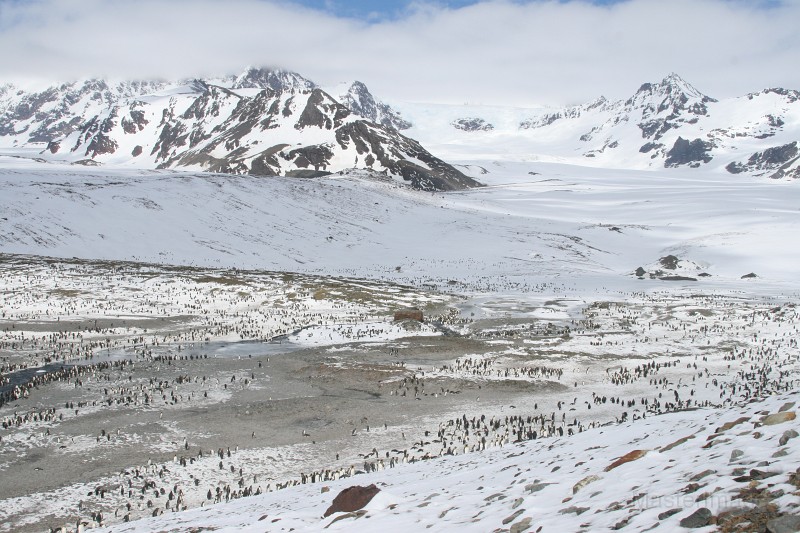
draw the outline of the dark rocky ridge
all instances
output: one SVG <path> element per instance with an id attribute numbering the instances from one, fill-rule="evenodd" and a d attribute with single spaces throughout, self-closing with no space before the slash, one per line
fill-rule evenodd
<path id="1" fill-rule="evenodd" d="M 787 177 L 800 177 L 800 168 L 790 169 L 789 167 L 794 163 L 798 161 L 800 152 L 797 141 L 794 141 L 785 145 L 773 147 L 767 149 L 761 152 L 757 152 L 750 156 L 746 163 L 737 162 L 733 162 L 726 166 L 726 170 L 731 173 L 736 174 L 744 172 L 754 172 L 769 173 L 771 178 L 777 179 Z"/>

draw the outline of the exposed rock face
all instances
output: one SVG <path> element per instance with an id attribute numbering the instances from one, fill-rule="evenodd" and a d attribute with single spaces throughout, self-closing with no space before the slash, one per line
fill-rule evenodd
<path id="1" fill-rule="evenodd" d="M 559 120 L 566 119 L 573 119 L 578 118 L 590 111 L 605 108 L 608 104 L 606 98 L 601 96 L 597 99 L 587 104 L 569 107 L 562 110 L 525 120 L 520 123 L 520 129 L 533 129 L 542 128 L 550 125 Z"/>
<path id="2" fill-rule="evenodd" d="M 358 486 L 353 486 L 342 490 L 334 499 L 331 505 L 325 512 L 323 517 L 327 517 L 336 512 L 352 512 L 360 510 L 369 503 L 380 490 L 373 484 L 366 487 Z"/>
<path id="3" fill-rule="evenodd" d="M 688 165 L 694 168 L 699 167 L 701 163 L 707 163 L 713 159 L 708 153 L 714 146 L 710 143 L 697 138 L 691 142 L 679 136 L 672 148 L 668 151 L 664 166 L 668 168 L 684 165 Z"/>
<path id="4" fill-rule="evenodd" d="M 746 163 L 738 162 L 733 162 L 726 166 L 726 170 L 731 173 L 736 174 L 743 172 L 749 172 L 756 173 L 760 175 L 771 174 L 770 177 L 776 179 L 786 177 L 800 177 L 800 171 L 796 168 L 791 170 L 790 167 L 800 159 L 800 152 L 797 141 L 792 142 L 784 145 L 769 148 L 761 152 L 757 152 L 751 155 Z"/>
<path id="5" fill-rule="evenodd" d="M 455 128 L 461 130 L 470 132 L 481 131 L 490 131 L 494 129 L 494 126 L 481 118 L 462 118 L 454 121 L 450 124 Z"/>

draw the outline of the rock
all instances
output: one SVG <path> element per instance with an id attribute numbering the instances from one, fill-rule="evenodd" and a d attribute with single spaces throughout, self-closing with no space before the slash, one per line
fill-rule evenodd
<path id="1" fill-rule="evenodd" d="M 422 323 L 424 317 L 422 311 L 416 308 L 409 308 L 405 309 L 399 310 L 394 313 L 394 321 L 410 320 L 414 320 Z"/>
<path id="2" fill-rule="evenodd" d="M 589 508 L 587 507 L 571 506 L 570 507 L 563 509 L 559 511 L 559 514 L 567 514 L 574 513 L 577 515 L 576 516 L 581 514 L 589 510 Z"/>
<path id="3" fill-rule="evenodd" d="M 660 520 L 664 520 L 682 511 L 682 509 L 680 508 L 674 508 L 663 512 L 658 515 L 658 519 Z"/>
<path id="4" fill-rule="evenodd" d="M 741 275 L 741 279 L 748 279 L 757 278 L 758 276 L 754 273 L 751 272 L 742 276 Z"/>
<path id="5" fill-rule="evenodd" d="M 747 417 L 741 417 L 736 420 L 731 422 L 727 422 L 718 428 L 717 427 L 716 433 L 720 433 L 728 430 L 740 424 L 748 421 L 750 419 Z"/>
<path id="6" fill-rule="evenodd" d="M 782 423 L 789 421 L 795 420 L 797 414 L 793 411 L 786 411 L 768 415 L 761 420 L 763 425 L 774 425 Z"/>
<path id="7" fill-rule="evenodd" d="M 626 454 L 615 461 L 603 470 L 607 472 L 624 464 L 630 462 L 637 460 L 645 456 L 648 450 L 635 450 Z"/>
<path id="8" fill-rule="evenodd" d="M 690 515 L 682 519 L 679 523 L 681 527 L 690 528 L 690 529 L 703 527 L 710 524 L 713 513 L 707 508 L 701 508 Z"/>
<path id="9" fill-rule="evenodd" d="M 785 446 L 789 440 L 793 438 L 798 437 L 798 433 L 796 430 L 792 429 L 784 432 L 782 436 L 780 437 L 779 442 L 780 446 Z"/>
<path id="10" fill-rule="evenodd" d="M 646 271 L 641 266 L 636 269 L 635 274 L 638 277 L 643 277 L 646 273 Z"/>
<path id="11" fill-rule="evenodd" d="M 551 484 L 552 483 L 545 483 L 535 482 L 525 486 L 525 491 L 529 492 L 530 493 L 534 493 L 540 491 L 546 487 L 547 486 Z"/>
<path id="12" fill-rule="evenodd" d="M 677 268 L 679 262 L 679 258 L 673 255 L 668 255 L 660 258 L 659 261 L 660 265 L 665 269 L 674 270 Z"/>
<path id="13" fill-rule="evenodd" d="M 521 533 L 529 528 L 532 520 L 530 517 L 526 517 L 521 520 L 511 525 L 510 529 L 510 533 Z"/>
<path id="14" fill-rule="evenodd" d="M 698 481 L 703 478 L 709 475 L 716 473 L 716 471 L 714 470 L 708 469 L 701 472 L 692 476 L 689 480 L 692 481 Z"/>
<path id="15" fill-rule="evenodd" d="M 132 157 L 137 157 L 142 154 L 144 148 L 140 145 L 136 145 L 133 149 L 131 153 Z"/>
<path id="16" fill-rule="evenodd" d="M 783 412 L 787 411 L 795 406 L 795 402 L 786 402 L 779 410 L 779 412 Z"/>
<path id="17" fill-rule="evenodd" d="M 777 472 L 768 472 L 760 470 L 754 469 L 750 469 L 750 480 L 761 480 L 769 478 L 777 475 Z"/>
<path id="18" fill-rule="evenodd" d="M 795 533 L 800 532 L 800 516 L 796 515 L 785 515 L 778 518 L 768 521 L 766 527 L 766 531 L 769 533 Z"/>
<path id="19" fill-rule="evenodd" d="M 774 453 L 771 457 L 773 458 L 777 458 L 784 457 L 788 455 L 788 451 L 785 449 L 781 449 Z"/>
<path id="20" fill-rule="evenodd" d="M 516 511 L 511 515 L 502 520 L 502 524 L 504 525 L 512 522 L 513 521 L 526 510 L 520 509 Z"/>
<path id="21" fill-rule="evenodd" d="M 325 512 L 323 517 L 327 517 L 336 512 L 353 512 L 361 509 L 370 502 L 373 498 L 380 490 L 373 484 L 367 487 L 357 486 L 352 486 L 341 491 L 334 499 L 331 505 Z"/>
<path id="22" fill-rule="evenodd" d="M 730 458 L 730 462 L 734 462 L 735 461 L 744 455 L 743 451 L 738 449 L 734 449 L 731 453 Z"/>
<path id="23" fill-rule="evenodd" d="M 596 475 L 591 475 L 584 478 L 573 486 L 573 494 L 575 494 L 587 485 L 602 478 Z"/>

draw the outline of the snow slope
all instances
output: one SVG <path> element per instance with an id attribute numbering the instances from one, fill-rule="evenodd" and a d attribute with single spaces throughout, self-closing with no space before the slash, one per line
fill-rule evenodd
<path id="1" fill-rule="evenodd" d="M 713 515 L 718 525 L 777 520 L 780 513 L 796 516 L 800 501 L 800 451 L 795 441 L 800 422 L 794 417 L 797 394 L 781 394 L 759 402 L 717 410 L 692 410 L 651 417 L 636 423 L 595 428 L 571 438 L 554 438 L 508 445 L 477 454 L 448 457 L 321 484 L 303 485 L 203 509 L 165 515 L 104 529 L 122 533 L 162 530 L 271 531 L 431 531 L 605 531 L 622 528 L 626 531 L 677 531 L 693 514 L 698 531 L 718 530 L 708 519 Z M 382 490 L 362 512 L 321 517 L 336 494 L 348 486 L 374 484 Z M 781 412 L 786 421 L 767 425 L 766 415 Z M 705 521 L 700 516 L 703 508 L 708 511 Z"/>
<path id="2" fill-rule="evenodd" d="M 658 172 L 598 170 L 556 164 L 479 162 L 460 167 L 489 186 L 457 193 L 435 194 L 412 190 L 378 174 L 348 173 L 310 180 L 277 177 L 265 178 L 166 171 L 110 171 L 48 165 L 7 167 L 0 172 L 0 248 L 11 253 L 296 271 L 421 283 L 444 283 L 453 278 L 476 288 L 491 282 L 528 284 L 556 280 L 571 285 L 601 286 L 606 283 L 641 283 L 632 273 L 640 266 L 649 271 L 661 258 L 671 254 L 694 265 L 682 275 L 711 274 L 696 283 L 743 282 L 739 277 L 752 272 L 760 276 L 750 284 L 777 283 L 795 287 L 800 251 L 785 243 L 794 241 L 800 220 L 797 183 L 678 169 Z"/>

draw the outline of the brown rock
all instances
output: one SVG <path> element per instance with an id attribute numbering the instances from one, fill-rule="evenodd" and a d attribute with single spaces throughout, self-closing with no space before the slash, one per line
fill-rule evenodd
<path id="1" fill-rule="evenodd" d="M 327 517 L 336 512 L 352 512 L 360 510 L 369 503 L 380 490 L 373 484 L 367 487 L 357 486 L 353 486 L 342 490 L 334 499 L 331 505 L 325 512 L 323 517 Z"/>
<path id="2" fill-rule="evenodd" d="M 646 455 L 647 450 L 635 450 L 628 453 L 616 460 L 612 464 L 605 468 L 606 473 L 607 472 L 623 464 L 640 459 Z"/>

